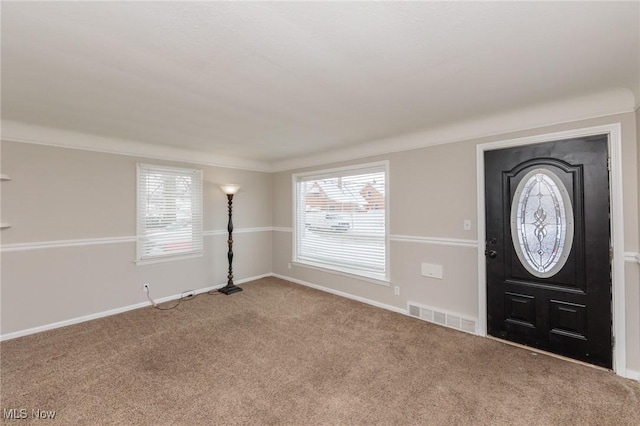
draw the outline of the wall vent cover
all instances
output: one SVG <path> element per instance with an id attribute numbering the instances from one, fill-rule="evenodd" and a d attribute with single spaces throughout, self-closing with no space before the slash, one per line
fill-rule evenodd
<path id="1" fill-rule="evenodd" d="M 430 309 L 422 307 L 420 309 L 420 318 L 433 322 L 434 315 L 434 311 Z"/>
<path id="2" fill-rule="evenodd" d="M 408 312 L 410 316 L 443 326 L 472 334 L 477 334 L 476 327 L 477 322 L 476 319 L 468 317 L 455 313 L 419 304 L 412 302 L 408 302 Z"/>
<path id="3" fill-rule="evenodd" d="M 418 306 L 410 305 L 409 306 L 409 314 L 412 316 L 416 317 L 420 317 L 420 309 Z"/>
<path id="4" fill-rule="evenodd" d="M 476 323 L 474 320 L 462 319 L 461 322 L 461 330 L 469 332 L 475 334 L 476 332 Z"/>
<path id="5" fill-rule="evenodd" d="M 461 327 L 461 318 L 457 316 L 451 315 L 447 315 L 446 324 L 450 327 L 460 329 Z"/>

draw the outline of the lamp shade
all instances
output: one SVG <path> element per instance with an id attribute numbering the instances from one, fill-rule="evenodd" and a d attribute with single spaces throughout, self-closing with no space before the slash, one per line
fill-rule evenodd
<path id="1" fill-rule="evenodd" d="M 221 190 L 227 195 L 231 195 L 235 194 L 240 190 L 241 186 L 237 184 L 222 184 L 224 185 L 220 185 Z"/>

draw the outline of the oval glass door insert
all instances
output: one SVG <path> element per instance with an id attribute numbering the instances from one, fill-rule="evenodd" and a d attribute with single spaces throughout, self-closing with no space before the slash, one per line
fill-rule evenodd
<path id="1" fill-rule="evenodd" d="M 551 277 L 560 271 L 566 262 L 572 247 L 574 230 L 574 221 L 572 205 L 565 186 L 557 175 L 550 170 L 539 168 L 527 173 L 517 186 L 511 208 L 511 231 L 514 248 L 521 263 L 532 275 L 541 278 L 547 278 Z"/>

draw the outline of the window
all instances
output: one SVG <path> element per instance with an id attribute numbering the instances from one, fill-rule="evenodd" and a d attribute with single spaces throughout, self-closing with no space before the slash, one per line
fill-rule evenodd
<path id="1" fill-rule="evenodd" d="M 362 276 L 388 282 L 387 214 L 386 206 L 388 205 L 386 193 L 388 162 L 383 162 L 338 169 L 299 174 L 293 176 L 295 196 L 294 253 L 294 262 Z M 365 197 L 370 187 L 377 189 L 379 201 L 373 209 Z M 323 193 L 323 198 L 319 199 L 312 194 Z"/>
<path id="2" fill-rule="evenodd" d="M 137 263 L 142 264 L 188 256 L 201 255 L 203 250 L 202 215 L 203 208 L 202 195 L 202 170 L 165 167 L 138 163 L 137 174 Z"/>
<path id="3" fill-rule="evenodd" d="M 573 208 L 566 188 L 559 177 L 551 170 L 537 168 L 526 174 L 517 186 L 511 210 L 511 227 L 513 244 L 519 259 L 523 265 L 532 275 L 542 278 L 549 278 L 559 272 L 567 261 L 572 246 L 574 230 L 573 225 Z"/>

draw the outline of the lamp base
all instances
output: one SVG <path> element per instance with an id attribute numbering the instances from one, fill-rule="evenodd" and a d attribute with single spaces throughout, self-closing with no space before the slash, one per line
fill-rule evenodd
<path id="1" fill-rule="evenodd" d="M 226 286 L 218 290 L 220 292 L 224 294 L 229 295 L 242 291 L 242 288 L 238 287 L 233 284 L 227 284 Z"/>

